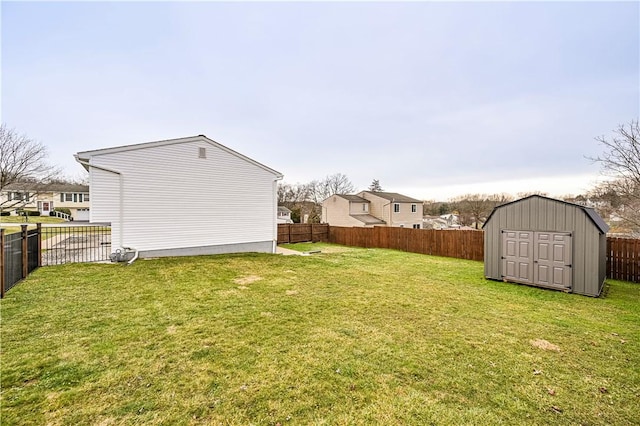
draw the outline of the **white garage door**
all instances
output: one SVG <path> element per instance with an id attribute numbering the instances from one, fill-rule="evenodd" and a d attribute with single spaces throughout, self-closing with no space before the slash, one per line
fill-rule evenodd
<path id="1" fill-rule="evenodd" d="M 89 215 L 89 209 L 78 209 L 74 217 L 74 220 L 79 221 L 89 221 L 90 216 Z"/>

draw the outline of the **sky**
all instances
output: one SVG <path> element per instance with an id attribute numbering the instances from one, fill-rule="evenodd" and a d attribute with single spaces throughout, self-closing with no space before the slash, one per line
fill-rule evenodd
<path id="1" fill-rule="evenodd" d="M 74 152 L 202 134 L 284 174 L 286 183 L 303 183 L 337 173 L 346 174 L 358 189 L 364 189 L 377 178 L 384 190 L 427 200 L 444 200 L 467 193 L 542 192 L 557 196 L 584 193 L 601 179 L 599 166 L 588 159 L 604 151 L 594 138 L 611 135 L 615 127 L 640 117 L 640 2 L 631 2 L 16 2 L 1 2 L 1 121 L 47 146 L 51 163 L 59 165 L 69 177 L 82 177 L 84 169 L 73 160 Z"/>

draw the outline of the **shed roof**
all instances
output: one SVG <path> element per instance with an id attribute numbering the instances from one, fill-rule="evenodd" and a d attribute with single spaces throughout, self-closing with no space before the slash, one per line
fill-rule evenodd
<path id="1" fill-rule="evenodd" d="M 286 207 L 281 205 L 277 207 L 277 210 L 278 212 L 291 213 L 292 211 Z"/>
<path id="2" fill-rule="evenodd" d="M 378 218 L 369 214 L 359 214 L 355 215 L 350 216 L 366 224 L 372 225 L 373 224 L 382 224 L 386 223 L 385 221 Z"/>
<path id="3" fill-rule="evenodd" d="M 95 156 L 135 150 L 170 145 L 174 144 L 189 143 L 197 141 L 204 141 L 263 169 L 275 175 L 279 178 L 283 177 L 282 173 L 270 168 L 263 164 L 258 162 L 223 145 L 203 135 L 194 136 L 149 142 L 119 146 L 108 148 L 79 152 L 75 154 L 76 161 L 82 162 L 88 162 L 91 156 Z M 82 165 L 87 169 L 87 164 Z"/>
<path id="4" fill-rule="evenodd" d="M 351 202 L 357 202 L 370 203 L 370 201 L 366 199 L 356 195 L 342 194 L 334 194 L 337 196 L 345 199 Z"/>
<path id="5" fill-rule="evenodd" d="M 535 197 L 560 203 L 576 207 L 584 211 L 601 233 L 605 234 L 609 231 L 609 227 L 593 208 L 565 201 L 543 196 L 539 195 L 531 195 L 526 197 L 510 202 L 500 205 L 494 208 L 491 213 L 487 218 L 483 226 L 483 229 L 489 222 L 495 211 L 499 209 L 525 200 L 530 199 Z"/>
<path id="6" fill-rule="evenodd" d="M 398 193 L 388 192 L 363 191 L 362 191 L 361 193 L 366 193 L 374 195 L 388 200 L 393 202 L 418 203 L 422 203 L 422 201 Z"/>

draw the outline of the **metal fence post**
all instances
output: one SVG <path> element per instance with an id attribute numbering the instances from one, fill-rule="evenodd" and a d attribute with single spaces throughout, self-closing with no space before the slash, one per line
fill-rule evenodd
<path id="1" fill-rule="evenodd" d="M 0 298 L 4 298 L 5 286 L 5 230 L 0 228 Z"/>
<path id="2" fill-rule="evenodd" d="M 22 240 L 22 279 L 26 278 L 28 274 L 28 230 L 27 232 L 28 225 L 25 224 L 21 225 L 22 230 L 21 234 Z"/>
<path id="3" fill-rule="evenodd" d="M 41 267 L 42 265 L 42 224 L 38 222 L 37 227 L 37 239 L 38 243 L 37 248 L 37 267 Z"/>

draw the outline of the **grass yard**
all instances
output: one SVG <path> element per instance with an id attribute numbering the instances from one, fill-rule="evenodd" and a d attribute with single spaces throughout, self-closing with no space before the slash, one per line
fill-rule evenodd
<path id="1" fill-rule="evenodd" d="M 21 216 L 0 216 L 0 223 L 3 223 L 2 229 L 5 229 L 5 234 L 9 234 L 19 232 L 21 231 L 21 225 L 25 224 L 29 225 L 29 229 L 33 228 L 38 223 L 43 223 L 47 224 L 56 223 L 60 223 L 65 222 L 64 220 L 56 217 L 44 216 L 28 216 L 28 222 L 25 222 L 25 217 Z M 12 226 L 6 224 L 16 224 Z"/>
<path id="2" fill-rule="evenodd" d="M 483 263 L 378 249 L 370 250 L 318 244 L 287 246 L 305 251 L 321 249 L 322 253 L 304 257 L 249 254 L 139 260 L 132 265 L 78 264 L 41 268 L 7 294 L 1 302 L 1 424 L 17 424 L 165 424 L 347 425 L 357 424 L 472 424 L 483 425 L 546 424 L 640 425 L 640 285 L 614 281 L 609 284 L 606 297 L 597 299 L 483 279 Z"/>

